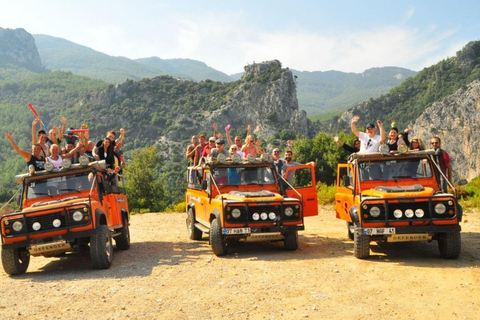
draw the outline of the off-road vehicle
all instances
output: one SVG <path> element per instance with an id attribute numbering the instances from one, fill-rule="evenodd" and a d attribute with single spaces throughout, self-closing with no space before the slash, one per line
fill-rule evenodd
<path id="1" fill-rule="evenodd" d="M 289 181 L 277 176 L 272 160 L 252 157 L 245 161 L 236 156 L 230 161 L 221 156 L 216 159 L 209 159 L 200 166 L 188 168 L 188 177 L 189 181 L 186 196 L 186 205 L 187 215 L 186 222 L 190 240 L 201 240 L 203 233 L 208 234 L 213 253 L 218 256 L 225 255 L 233 242 L 240 241 L 283 241 L 286 250 L 296 250 L 298 246 L 298 230 L 304 230 L 304 217 L 318 214 L 314 169 L 312 165 L 304 165 L 288 168 L 285 177 L 291 171 L 295 173 Z"/>
<path id="2" fill-rule="evenodd" d="M 384 153 L 364 154 L 354 153 L 346 164 L 339 164 L 337 172 L 336 213 L 337 218 L 346 220 L 349 239 L 354 241 L 354 256 L 361 259 L 370 257 L 370 242 L 437 241 L 441 257 L 453 260 L 459 256 L 461 249 L 460 223 L 462 218 L 462 209 L 457 200 L 456 192 L 449 193 L 446 186 L 448 182 L 437 164 L 441 155 L 433 150 L 419 151 L 411 151 L 393 154 L 384 149 Z M 451 184 L 450 189 L 455 190 Z"/>
<path id="3" fill-rule="evenodd" d="M 18 183 L 22 184 L 22 192 L 20 198 L 20 211 L 0 217 L 2 248 L 2 263 L 6 274 L 18 275 L 26 272 L 31 256 L 53 257 L 89 249 L 92 262 L 94 268 L 105 269 L 110 267 L 113 256 L 112 237 L 116 242 L 117 249 L 124 250 L 130 248 L 129 215 L 127 199 L 123 185 L 123 179 L 120 175 L 107 173 L 105 161 L 88 163 L 87 157 L 81 157 L 81 164 L 71 164 L 65 159 L 62 170 L 54 170 L 46 165 L 49 170 L 28 173 L 15 176 Z"/>

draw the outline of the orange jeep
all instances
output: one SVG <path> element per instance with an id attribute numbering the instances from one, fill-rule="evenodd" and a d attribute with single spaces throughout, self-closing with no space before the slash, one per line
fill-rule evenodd
<path id="1" fill-rule="evenodd" d="M 23 185 L 20 201 L 20 211 L 0 217 L 2 248 L 2 263 L 6 274 L 18 275 L 26 272 L 31 256 L 53 257 L 69 252 L 77 252 L 89 248 L 93 268 L 105 269 L 110 267 L 113 256 L 112 237 L 116 242 L 117 249 L 124 250 L 129 249 L 130 244 L 128 204 L 122 177 L 118 175 L 107 175 L 105 161 L 87 163 L 88 159 L 81 157 L 82 164 L 71 165 L 66 159 L 61 170 L 41 171 L 18 175 L 16 180 Z"/>
<path id="2" fill-rule="evenodd" d="M 387 150 L 384 154 L 380 153 L 370 154 L 353 154 L 347 164 L 338 164 L 337 177 L 337 191 L 335 197 L 337 218 L 347 221 L 348 236 L 354 243 L 354 256 L 361 259 L 370 257 L 370 241 L 383 242 L 428 241 L 437 240 L 440 254 L 443 258 L 457 259 L 461 250 L 460 223 L 462 218 L 462 207 L 458 204 L 456 195 L 447 192 L 446 184 L 447 180 L 439 168 L 435 158 L 441 155 L 432 150 L 391 154 Z"/>
<path id="3" fill-rule="evenodd" d="M 253 157 L 248 160 L 242 160 L 235 154 L 232 160 L 226 160 L 222 155 L 215 159 L 209 159 L 200 166 L 188 168 L 188 186 L 186 194 L 186 205 L 187 215 L 186 222 L 190 240 L 200 240 L 203 233 L 209 234 L 209 238 L 213 253 L 219 256 L 227 254 L 230 244 L 236 241 L 283 241 L 286 250 L 296 250 L 298 246 L 298 230 L 304 230 L 304 217 L 318 214 L 316 187 L 313 165 L 304 165 L 286 168 L 285 178 L 290 171 L 294 172 L 294 177 L 291 183 L 282 178 L 277 177 L 276 170 L 271 160 Z"/>

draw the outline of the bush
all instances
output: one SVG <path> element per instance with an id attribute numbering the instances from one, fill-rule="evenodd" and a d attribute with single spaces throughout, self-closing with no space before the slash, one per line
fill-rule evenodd
<path id="1" fill-rule="evenodd" d="M 183 201 L 169 207 L 164 211 L 167 212 L 180 212 L 178 213 L 186 212 L 186 203 Z"/>
<path id="2" fill-rule="evenodd" d="M 329 204 L 333 204 L 335 201 L 336 186 L 334 185 L 330 185 L 330 186 L 325 183 L 321 182 L 317 182 L 316 188 L 317 190 L 317 194 L 318 204 L 321 205 Z"/>

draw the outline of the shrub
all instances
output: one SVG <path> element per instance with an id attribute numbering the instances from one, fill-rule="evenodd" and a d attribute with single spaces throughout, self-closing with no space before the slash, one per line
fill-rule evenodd
<path id="1" fill-rule="evenodd" d="M 330 185 L 330 186 L 323 182 L 317 182 L 316 188 L 317 190 L 317 194 L 318 204 L 321 205 L 329 204 L 333 204 L 335 200 L 336 186 L 334 185 Z"/>

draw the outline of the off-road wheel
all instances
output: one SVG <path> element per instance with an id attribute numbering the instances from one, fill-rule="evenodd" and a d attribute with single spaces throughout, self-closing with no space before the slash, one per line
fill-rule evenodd
<path id="1" fill-rule="evenodd" d="M 90 254 L 93 268 L 98 269 L 108 269 L 110 266 L 113 259 L 113 253 L 112 238 L 111 233 L 107 225 L 103 225 L 98 226 L 95 234 L 91 236 L 90 243 Z"/>
<path id="2" fill-rule="evenodd" d="M 450 232 L 440 233 L 437 236 L 437 240 L 440 253 L 441 256 L 446 259 L 456 259 L 459 257 L 461 250 L 461 236 L 459 231 L 454 232 Z"/>
<path id="3" fill-rule="evenodd" d="M 10 275 L 20 275 L 25 273 L 29 265 L 30 259 L 30 255 L 28 251 L 24 248 L 17 248 L 13 249 L 2 249 L 2 264 L 5 272 Z"/>
<path id="4" fill-rule="evenodd" d="M 116 244 L 116 248 L 120 250 L 128 250 L 130 247 L 130 240 L 129 223 L 125 217 L 122 220 L 122 224 L 123 224 L 122 228 L 118 229 L 118 231 L 122 233 L 114 238 Z"/>
<path id="5" fill-rule="evenodd" d="M 296 231 L 289 231 L 284 234 L 284 244 L 285 250 L 292 251 L 294 251 L 298 249 L 298 231 L 294 230 Z"/>
<path id="6" fill-rule="evenodd" d="M 210 242 L 212 249 L 213 253 L 218 256 L 221 256 L 227 254 L 228 250 L 227 249 L 227 245 L 225 237 L 222 235 L 221 231 L 221 227 L 219 222 L 216 218 L 212 220 L 210 228 Z"/>
<path id="7" fill-rule="evenodd" d="M 348 222 L 347 220 L 347 233 L 348 239 L 352 240 L 353 242 L 354 238 L 354 234 L 355 230 L 353 222 Z"/>
<path id="8" fill-rule="evenodd" d="M 189 238 L 192 240 L 201 240 L 202 238 L 202 231 L 196 228 L 195 225 L 195 216 L 192 208 L 189 208 L 187 214 L 186 222 L 187 228 L 189 234 Z"/>
<path id="9" fill-rule="evenodd" d="M 363 230 L 360 226 L 355 226 L 354 229 L 354 256 L 359 259 L 365 259 L 369 257 L 370 255 L 370 236 L 366 235 L 363 234 Z"/>

